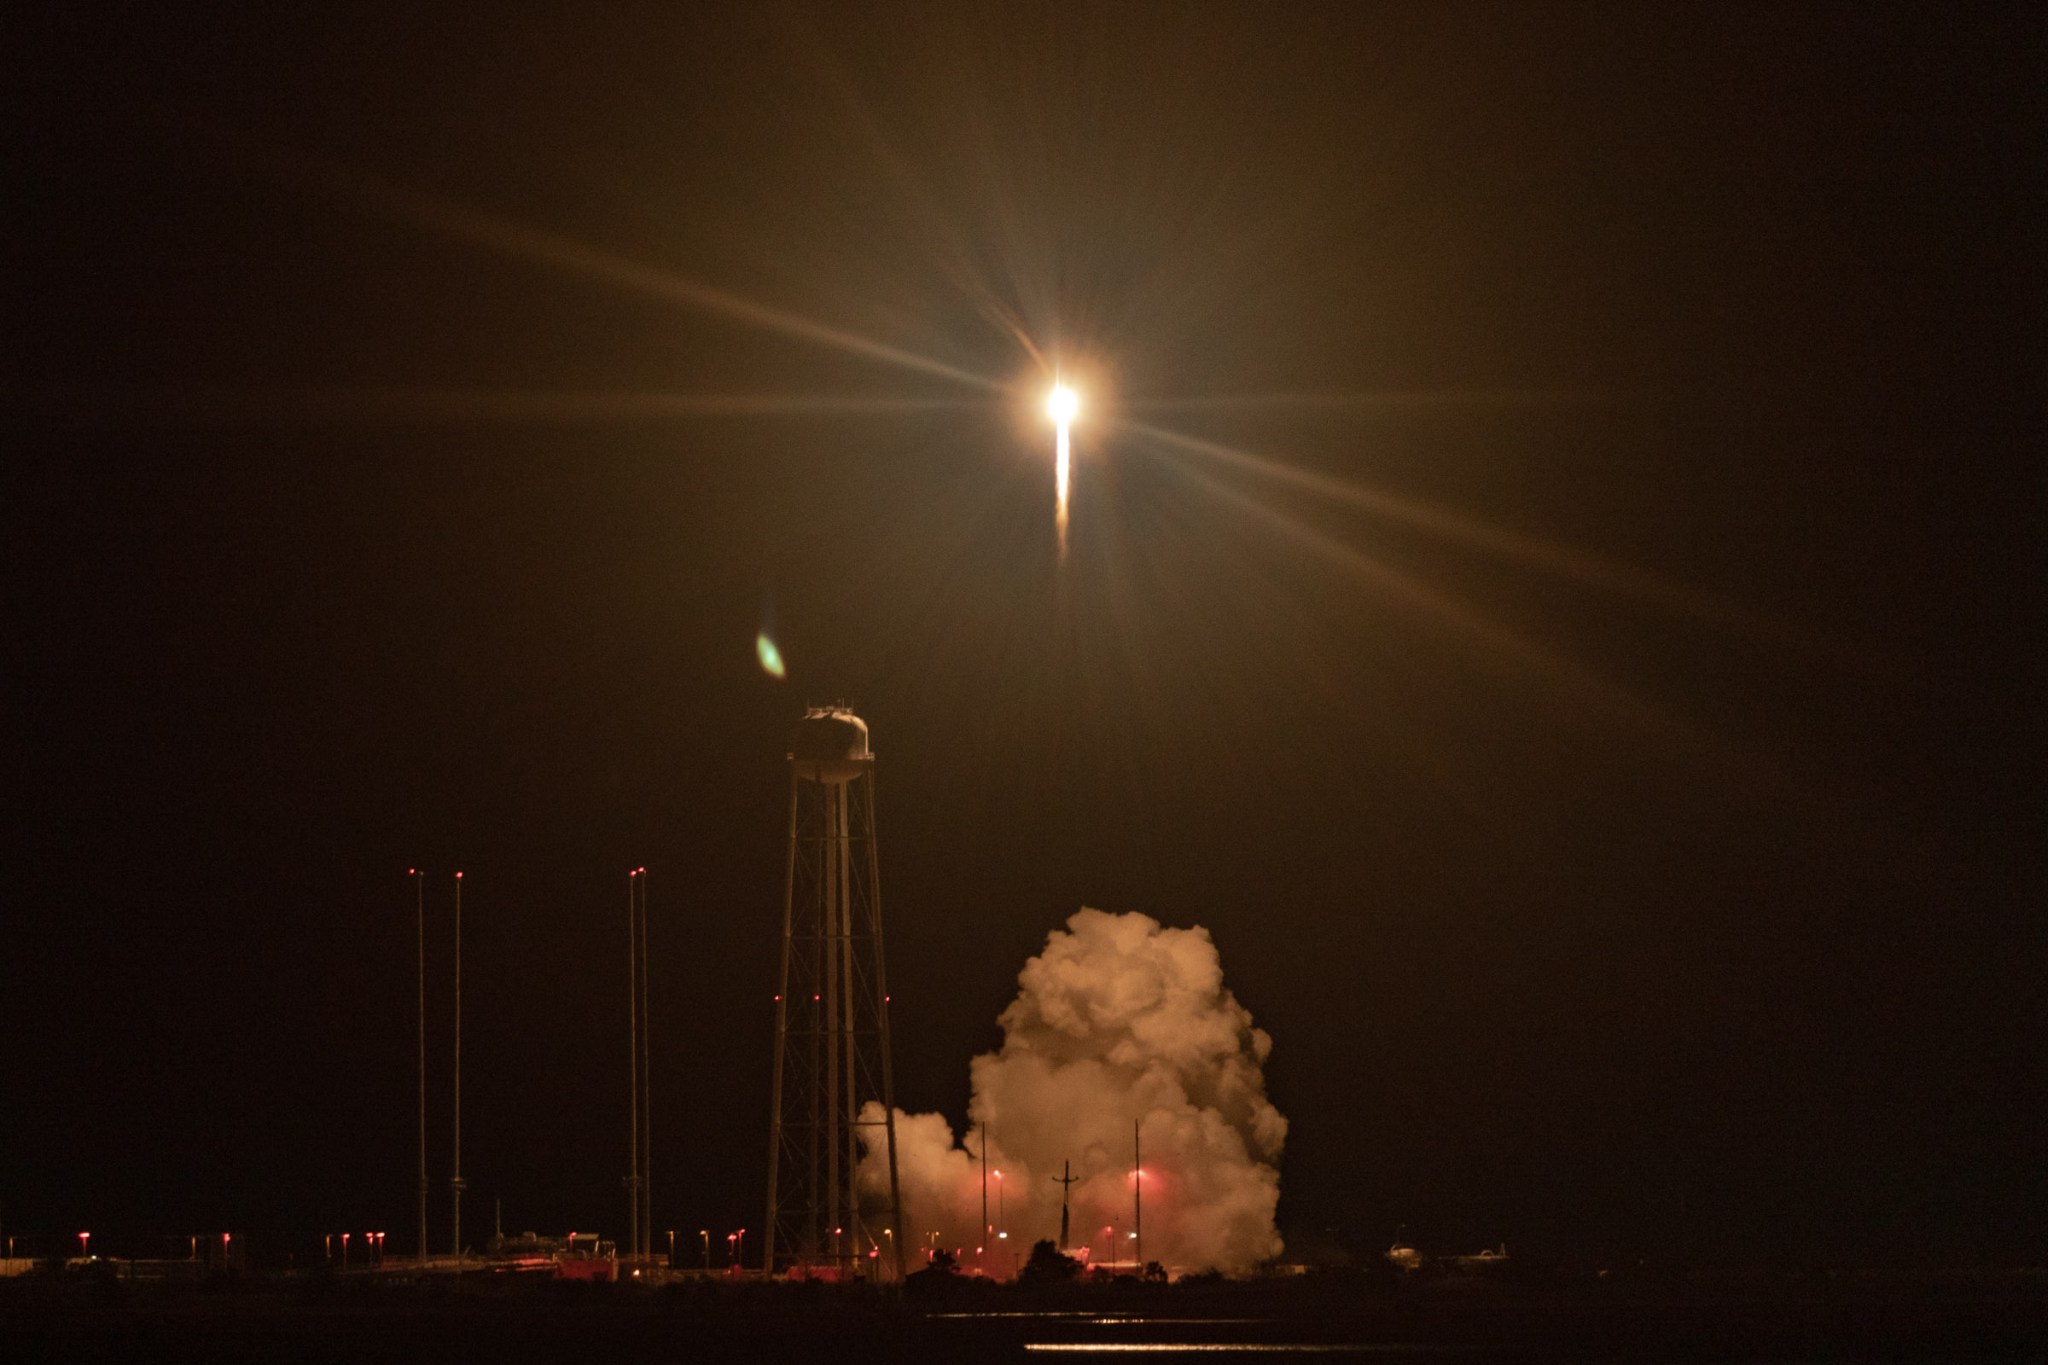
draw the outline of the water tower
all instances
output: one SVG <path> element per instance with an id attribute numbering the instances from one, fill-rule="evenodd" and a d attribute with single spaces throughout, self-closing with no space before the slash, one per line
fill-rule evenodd
<path id="1" fill-rule="evenodd" d="M 789 838 L 772 1090 L 769 1177 L 763 1244 L 763 1271 L 846 1277 L 886 1273 L 902 1278 L 902 1259 L 887 991 L 876 844 L 873 761 L 867 724 L 842 705 L 809 708 L 796 729 L 790 763 Z M 887 1193 L 863 1195 L 856 1177 L 862 1147 L 887 1152 Z M 878 1102 L 882 1117 L 864 1122 L 860 1110 L 869 1101 Z"/>

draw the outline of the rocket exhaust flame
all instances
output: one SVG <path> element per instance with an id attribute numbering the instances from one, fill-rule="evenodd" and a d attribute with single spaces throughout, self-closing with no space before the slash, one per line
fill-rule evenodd
<path id="1" fill-rule="evenodd" d="M 1046 407 L 1048 415 L 1056 425 L 1056 518 L 1060 554 L 1063 560 L 1066 552 L 1069 511 L 1070 468 L 1070 424 L 1078 409 L 1078 398 L 1074 391 L 1063 384 L 1056 384 L 1048 396 Z"/>
<path id="2" fill-rule="evenodd" d="M 1066 422 L 1062 421 L 1057 430 L 1056 467 L 1057 501 L 1056 517 L 1060 552 L 1063 559 L 1066 552 L 1069 514 L 1070 457 L 1069 428 Z"/>
<path id="3" fill-rule="evenodd" d="M 1132 1257 L 1141 1198 L 1144 1255 L 1184 1271 L 1246 1271 L 1282 1249 L 1273 1219 L 1279 1190 L 1277 1163 L 1288 1124 L 1265 1097 L 1262 1067 L 1272 1044 L 1223 983 L 1220 961 L 1206 930 L 1166 928 L 1148 916 L 1081 909 L 1022 969 L 1018 996 L 1001 1015 L 1002 1046 L 972 1061 L 971 1133 L 963 1146 L 941 1114 L 896 1115 L 903 1220 L 959 1257 L 963 1268 L 1005 1278 L 1014 1275 L 1034 1242 L 1059 1236 L 1066 1164 L 1072 1162 L 1071 1211 L 1076 1253 L 1092 1242 L 1095 1263 Z M 983 1161 L 1001 1174 L 992 1233 L 981 1213 Z M 860 1167 L 864 1189 L 886 1189 L 886 1153 L 870 1149 Z M 1132 1169 L 1137 1147 L 1143 1150 L 1142 1176 Z M 1114 1228 L 1113 1239 L 1081 1230 Z M 878 1106 L 863 1119 L 880 1122 Z"/>

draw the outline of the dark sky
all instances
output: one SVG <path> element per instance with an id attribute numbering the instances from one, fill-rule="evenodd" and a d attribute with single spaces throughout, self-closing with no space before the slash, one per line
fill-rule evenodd
<path id="1" fill-rule="evenodd" d="M 1513 1244 L 1578 1254 L 2039 1260 L 2043 1246 L 2040 524 L 2044 20 L 2037 6 L 1533 6 L 497 7 L 344 4 L 104 24 L 13 19 L 6 75 L 4 453 L 8 844 L 0 902 L 0 1217 L 8 1230 L 131 1238 L 235 1227 L 284 1248 L 341 1228 L 412 1226 L 414 864 L 431 870 L 435 1236 L 445 1227 L 448 873 L 466 869 L 465 1159 L 473 1226 L 624 1229 L 624 872 L 652 870 L 657 1226 L 732 1228 L 759 1221 L 788 729 L 806 701 L 848 698 L 874 725 L 901 1102 L 954 1115 L 1023 960 L 1082 903 L 1211 929 L 1231 985 L 1275 1040 L 1270 1093 L 1290 1121 L 1281 1224 L 1296 1247 Z M 1083 385 L 1071 553 L 1055 553 L 1046 365 Z M 752 657 L 765 624 L 791 664 L 779 684 Z"/>

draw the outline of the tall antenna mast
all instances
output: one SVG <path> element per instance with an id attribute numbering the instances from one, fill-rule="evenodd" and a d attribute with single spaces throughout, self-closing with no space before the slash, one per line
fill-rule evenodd
<path id="1" fill-rule="evenodd" d="M 416 867 L 408 870 L 415 886 L 418 963 L 417 986 L 418 1023 L 417 1047 L 418 1051 L 418 1236 L 416 1244 L 418 1262 L 423 1266 L 428 1256 L 428 1196 L 426 1047 L 424 887 L 422 875 Z"/>
<path id="2" fill-rule="evenodd" d="M 454 873 L 454 1058 L 453 1081 L 453 1168 L 451 1180 L 453 1251 L 459 1263 L 462 1256 L 461 1198 L 465 1185 L 461 1172 L 461 1036 L 462 1014 L 461 991 L 461 896 L 463 873 L 458 871 Z"/>
<path id="3" fill-rule="evenodd" d="M 651 1255 L 653 1225 L 651 1167 L 652 1152 L 651 1129 L 651 1034 L 649 1023 L 651 984 L 649 957 L 648 880 L 646 867 L 639 868 L 640 976 L 641 987 L 639 1036 L 640 1040 L 641 1149 L 640 1194 L 642 1200 L 640 1253 L 644 1258 Z"/>
<path id="4" fill-rule="evenodd" d="M 1144 1277 L 1145 1263 L 1143 1258 L 1142 1229 L 1142 1187 L 1143 1175 L 1141 1155 L 1141 1120 L 1134 1120 L 1134 1161 L 1133 1168 L 1135 1261 L 1140 1279 Z"/>
<path id="5" fill-rule="evenodd" d="M 629 1172 L 624 1181 L 629 1200 L 629 1231 L 627 1255 L 638 1256 L 640 1248 L 639 1223 L 640 1202 L 639 1191 L 640 1155 L 639 1151 L 640 1115 L 639 1079 L 640 1075 L 639 1011 L 638 890 L 639 870 L 629 871 L 629 1003 Z"/>
<path id="6" fill-rule="evenodd" d="M 1063 1185 L 1059 1250 L 1064 1252 L 1068 1249 L 1069 1239 L 1069 1187 L 1080 1179 L 1071 1176 L 1070 1161 L 1063 1161 L 1063 1176 L 1054 1179 Z"/>

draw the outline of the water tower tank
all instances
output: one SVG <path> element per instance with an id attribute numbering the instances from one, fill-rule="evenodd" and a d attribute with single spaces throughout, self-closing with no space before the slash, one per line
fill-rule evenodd
<path id="1" fill-rule="evenodd" d="M 843 704 L 808 708 L 796 728 L 790 758 L 797 775 L 805 780 L 833 784 L 842 784 L 861 774 L 872 760 L 867 724 Z"/>

